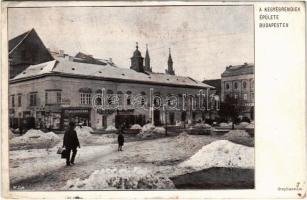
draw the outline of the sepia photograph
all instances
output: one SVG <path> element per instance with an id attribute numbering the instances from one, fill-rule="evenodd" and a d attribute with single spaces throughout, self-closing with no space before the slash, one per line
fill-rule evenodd
<path id="1" fill-rule="evenodd" d="M 9 191 L 92 191 L 115 190 L 170 190 L 255 189 L 255 114 L 255 30 L 254 6 L 250 4 L 242 5 L 179 5 L 99 6 L 11 7 L 7 9 L 8 78 L 8 146 Z"/>

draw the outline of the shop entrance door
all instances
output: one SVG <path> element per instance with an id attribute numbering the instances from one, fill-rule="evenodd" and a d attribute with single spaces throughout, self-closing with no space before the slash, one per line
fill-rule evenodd
<path id="1" fill-rule="evenodd" d="M 157 126 L 161 125 L 160 114 L 160 110 L 156 109 L 154 111 L 154 125 Z"/>
<path id="2" fill-rule="evenodd" d="M 104 115 L 102 117 L 102 126 L 103 128 L 107 128 L 107 117 L 108 116 Z"/>
<path id="3" fill-rule="evenodd" d="M 175 114 L 172 112 L 170 112 L 169 115 L 169 120 L 171 125 L 174 125 L 175 123 Z"/>

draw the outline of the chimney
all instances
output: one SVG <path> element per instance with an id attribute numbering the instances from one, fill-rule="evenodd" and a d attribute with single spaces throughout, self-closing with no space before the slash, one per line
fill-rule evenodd
<path id="1" fill-rule="evenodd" d="M 112 58 L 109 58 L 109 62 L 112 63 L 113 63 Z"/>
<path id="2" fill-rule="evenodd" d="M 64 50 L 59 50 L 59 55 L 60 57 L 64 57 Z"/>

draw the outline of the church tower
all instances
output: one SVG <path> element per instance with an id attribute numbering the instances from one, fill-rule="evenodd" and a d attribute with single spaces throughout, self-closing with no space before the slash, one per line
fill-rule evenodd
<path id="1" fill-rule="evenodd" d="M 143 63 L 144 58 L 142 57 L 141 53 L 138 49 L 138 43 L 136 43 L 136 50 L 134 52 L 132 57 L 131 58 L 131 64 L 130 69 L 132 69 L 138 72 L 144 72 L 144 68 Z"/>
<path id="2" fill-rule="evenodd" d="M 148 50 L 148 46 L 146 43 L 146 51 L 145 60 L 145 64 L 144 71 L 147 72 L 152 72 L 152 70 L 150 66 L 150 59 Z"/>
<path id="3" fill-rule="evenodd" d="M 173 61 L 171 55 L 171 51 L 169 47 L 169 51 L 168 64 L 168 68 L 169 69 L 165 70 L 166 74 L 173 75 L 175 75 L 175 72 L 173 68 Z"/>

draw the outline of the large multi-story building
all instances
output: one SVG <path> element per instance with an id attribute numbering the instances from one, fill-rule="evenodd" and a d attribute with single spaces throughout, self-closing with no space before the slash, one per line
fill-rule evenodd
<path id="1" fill-rule="evenodd" d="M 79 53 L 75 56 L 70 56 L 61 51 L 57 53 L 53 52 L 52 56 L 56 59 L 30 66 L 9 81 L 9 91 L 10 99 L 9 104 L 11 121 L 17 121 L 29 117 L 35 118 L 36 125 L 42 128 L 62 129 L 72 120 L 78 123 L 83 123 L 97 129 L 106 127 L 110 125 L 117 127 L 124 122 L 128 125 L 137 123 L 142 125 L 149 122 L 159 125 L 167 123 L 174 124 L 179 121 L 185 122 L 203 120 L 208 112 L 208 98 L 209 90 L 213 87 L 188 77 L 174 75 L 173 62 L 170 53 L 168 61 L 168 74 L 152 72 L 148 48 L 146 48 L 145 64 L 137 45 L 132 57 L 130 69 L 117 67 L 110 59 L 98 59 L 83 53 Z"/>
<path id="2" fill-rule="evenodd" d="M 227 96 L 235 99 L 242 109 L 240 114 L 250 119 L 254 119 L 254 101 L 255 97 L 254 96 L 255 92 L 254 83 L 254 64 L 243 63 L 243 65 L 231 66 L 226 67 L 226 70 L 222 73 L 221 78 L 221 98 L 222 102 L 226 102 Z"/>

